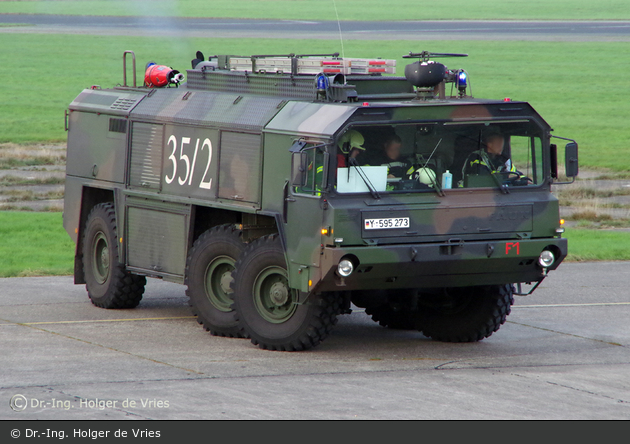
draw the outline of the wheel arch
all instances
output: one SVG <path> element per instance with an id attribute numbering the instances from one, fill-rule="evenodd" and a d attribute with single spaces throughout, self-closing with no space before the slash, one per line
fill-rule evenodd
<path id="1" fill-rule="evenodd" d="M 113 203 L 118 211 L 114 190 L 107 189 L 84 186 L 81 195 L 81 205 L 79 217 L 79 222 L 76 227 L 77 233 L 77 238 L 74 261 L 74 284 L 86 284 L 82 263 L 83 257 L 83 235 L 87 218 L 93 208 L 97 205 L 103 203 Z"/>
<path id="2" fill-rule="evenodd" d="M 226 224 L 236 224 L 243 234 L 243 240 L 247 243 L 265 235 L 279 233 L 283 237 L 279 230 L 283 226 L 278 223 L 278 218 L 276 214 L 250 213 L 234 210 L 195 205 L 192 210 L 189 249 L 202 234 L 213 227 Z"/>

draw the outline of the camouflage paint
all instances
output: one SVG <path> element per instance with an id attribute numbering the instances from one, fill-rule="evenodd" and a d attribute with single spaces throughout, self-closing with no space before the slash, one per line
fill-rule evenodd
<path id="1" fill-rule="evenodd" d="M 291 287 L 307 292 L 313 291 L 482 285 L 539 281 L 546 273 L 536 264 L 542 249 L 551 248 L 556 254 L 555 269 L 567 254 L 567 242 L 556 233 L 559 216 L 557 199 L 550 193 L 548 125 L 527 102 L 506 103 L 462 98 L 424 100 L 401 78 L 348 77 L 355 85 L 345 97 L 356 97 L 356 101 L 320 103 L 312 78 L 189 71 L 189 83 L 177 88 L 122 88 L 83 91 L 70 105 L 67 172 L 64 225 L 79 250 L 80 232 L 88 194 L 93 202 L 103 195 L 93 189 L 110 191 L 116 202 L 126 265 L 136 273 L 183 282 L 184 264 L 192 241 L 194 209 L 204 207 L 232 212 L 247 221 L 245 215 L 267 216 L 275 220 L 285 247 Z M 330 172 L 335 172 L 335 140 L 351 127 L 388 123 L 425 124 L 469 122 L 479 123 L 511 120 L 525 119 L 534 122 L 543 131 L 544 182 L 534 187 L 512 188 L 508 193 L 497 188 L 436 190 L 410 194 L 381 193 L 380 197 L 336 193 L 332 185 L 318 193 L 309 195 L 297 193 L 291 185 L 292 145 L 299 140 L 325 145 L 330 157 Z M 409 217 L 409 228 L 390 230 L 365 230 L 365 218 Z M 344 280 L 335 273 L 338 262 L 348 256 L 355 262 L 355 272 Z"/>

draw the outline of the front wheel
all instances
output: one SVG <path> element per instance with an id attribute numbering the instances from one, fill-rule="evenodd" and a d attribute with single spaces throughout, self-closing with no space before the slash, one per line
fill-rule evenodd
<path id="1" fill-rule="evenodd" d="M 112 203 L 102 203 L 95 206 L 88 216 L 83 235 L 83 270 L 89 297 L 94 305 L 104 308 L 133 308 L 137 306 L 142 298 L 147 278 L 126 271 L 124 265 L 119 262 L 119 254 L 115 208 Z"/>
<path id="2" fill-rule="evenodd" d="M 512 285 L 504 285 L 469 287 L 444 289 L 440 294 L 424 295 L 419 299 L 418 328 L 426 336 L 439 341 L 448 342 L 472 342 L 481 340 L 488 337 L 498 330 L 511 312 L 511 306 L 514 302 L 513 293 L 514 289 Z"/>
<path id="3" fill-rule="evenodd" d="M 317 345 L 326 338 L 337 321 L 337 315 L 340 311 L 340 298 L 335 292 L 310 295 L 303 304 L 299 300 L 299 292 L 289 287 L 286 263 L 281 243 L 277 234 L 260 237 L 248 246 L 236 264 L 233 276 L 234 301 L 233 305 L 241 332 L 251 338 L 252 343 L 263 349 L 283 351 L 297 351 L 309 349 Z"/>

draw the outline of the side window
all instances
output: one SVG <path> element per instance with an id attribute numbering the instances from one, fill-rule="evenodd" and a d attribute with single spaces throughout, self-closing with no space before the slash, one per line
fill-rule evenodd
<path id="1" fill-rule="evenodd" d="M 542 150 L 542 140 L 538 128 L 529 122 L 510 122 L 500 125 L 483 125 L 457 126 L 455 134 L 455 146 L 452 166 L 453 182 L 459 187 L 471 188 L 505 186 L 516 187 L 539 185 L 544 181 L 544 164 Z"/>
<path id="2" fill-rule="evenodd" d="M 327 186 L 328 158 L 328 154 L 325 150 L 323 145 L 306 145 L 299 151 L 293 153 L 292 160 L 292 185 L 295 193 L 318 195 Z"/>
<path id="3" fill-rule="evenodd" d="M 542 162 L 542 144 L 540 138 L 536 137 L 522 136 L 512 136 L 510 144 L 511 150 L 511 158 L 515 168 L 519 172 L 532 180 L 527 182 L 529 185 L 542 183 L 543 179 Z"/>
<path id="4" fill-rule="evenodd" d="M 533 179 L 533 184 L 540 184 L 544 182 L 543 162 L 542 161 L 543 157 L 542 152 L 542 140 L 536 137 L 532 137 L 532 151 L 534 159 L 532 163 L 533 169 L 530 177 Z"/>

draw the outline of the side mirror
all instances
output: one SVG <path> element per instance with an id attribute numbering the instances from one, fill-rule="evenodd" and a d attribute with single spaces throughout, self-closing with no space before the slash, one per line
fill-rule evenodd
<path id="1" fill-rule="evenodd" d="M 327 146 L 325 144 L 319 145 L 307 146 L 306 144 L 296 143 L 288 150 L 292 153 L 291 182 L 291 186 L 301 188 L 300 192 L 305 192 L 308 194 L 315 194 L 324 190 L 327 186 L 328 165 L 330 158 L 329 153 L 323 149 Z"/>
<path id="2" fill-rule="evenodd" d="M 571 142 L 566 145 L 565 150 L 565 164 L 566 176 L 569 178 L 575 178 L 578 174 L 579 169 L 578 160 L 578 144 L 575 142 Z"/>

